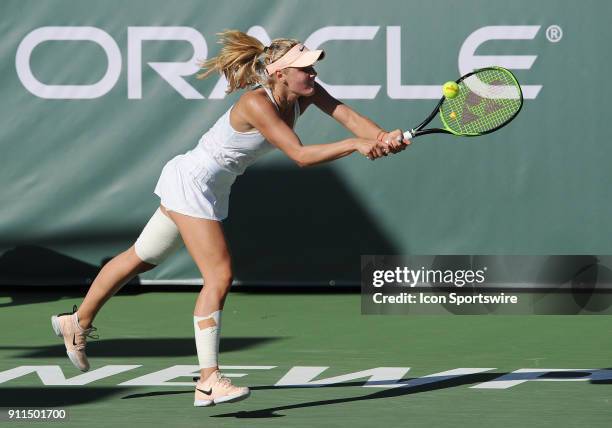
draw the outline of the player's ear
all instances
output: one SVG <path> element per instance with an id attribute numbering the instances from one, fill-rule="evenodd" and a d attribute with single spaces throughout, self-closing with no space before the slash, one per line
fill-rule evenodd
<path id="1" fill-rule="evenodd" d="M 285 82 L 287 81 L 287 77 L 289 73 L 289 69 L 284 69 L 276 71 L 276 78 L 278 82 Z"/>

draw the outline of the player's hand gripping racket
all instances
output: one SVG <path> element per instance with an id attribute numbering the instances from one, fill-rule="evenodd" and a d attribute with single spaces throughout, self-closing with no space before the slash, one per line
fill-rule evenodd
<path id="1" fill-rule="evenodd" d="M 523 102 L 522 90 L 515 76 L 507 69 L 500 67 L 486 67 L 467 74 L 456 80 L 459 88 L 457 95 L 452 98 L 442 97 L 436 107 L 429 116 L 415 128 L 404 133 L 404 139 L 411 139 L 422 135 L 436 133 L 451 134 L 459 136 L 478 136 L 490 133 L 503 127 L 513 120 L 521 109 Z M 438 113 L 444 128 L 433 128 L 423 129 Z"/>

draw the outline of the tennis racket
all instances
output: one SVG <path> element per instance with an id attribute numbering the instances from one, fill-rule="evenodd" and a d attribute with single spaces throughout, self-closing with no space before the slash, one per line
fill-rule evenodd
<path id="1" fill-rule="evenodd" d="M 422 123 L 409 131 L 404 132 L 404 138 L 409 139 L 428 134 L 439 133 L 470 137 L 484 135 L 500 129 L 512 121 L 519 113 L 523 104 L 523 96 L 521 88 L 515 76 L 505 68 L 492 66 L 478 69 L 459 78 L 456 82 L 459 88 L 457 95 L 452 98 L 442 97 L 433 111 Z M 438 114 L 443 127 L 423 129 Z"/>

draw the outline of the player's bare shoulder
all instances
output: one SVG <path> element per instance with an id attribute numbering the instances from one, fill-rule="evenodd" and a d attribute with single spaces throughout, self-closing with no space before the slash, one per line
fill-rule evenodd
<path id="1" fill-rule="evenodd" d="M 277 113 L 269 99 L 263 88 L 258 88 L 244 93 L 236 102 L 230 114 L 230 121 L 233 128 L 240 132 L 248 132 L 256 128 L 255 124 L 258 123 L 262 115 L 264 116 Z"/>
<path id="2" fill-rule="evenodd" d="M 276 111 L 265 91 L 263 88 L 257 88 L 243 94 L 236 103 L 235 108 L 243 117 L 251 117 L 253 114 L 268 113 L 272 111 Z"/>

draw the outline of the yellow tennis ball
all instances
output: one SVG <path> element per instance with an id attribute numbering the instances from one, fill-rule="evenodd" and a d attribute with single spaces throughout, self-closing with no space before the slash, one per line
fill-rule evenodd
<path id="1" fill-rule="evenodd" d="M 443 86 L 443 95 L 447 98 L 451 99 L 457 96 L 459 92 L 459 87 L 457 83 L 453 81 L 447 81 Z"/>

